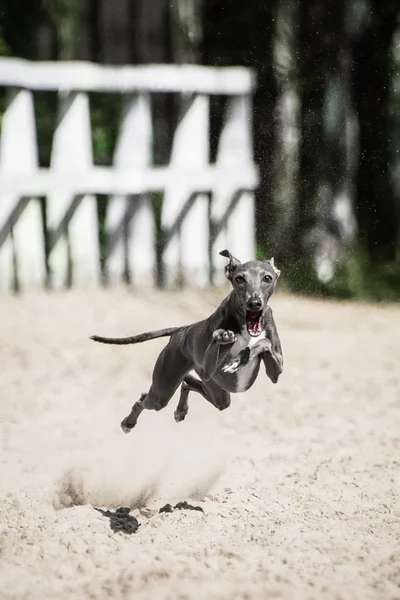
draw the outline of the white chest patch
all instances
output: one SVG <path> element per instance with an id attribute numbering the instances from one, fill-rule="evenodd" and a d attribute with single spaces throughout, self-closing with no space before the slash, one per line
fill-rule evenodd
<path id="1" fill-rule="evenodd" d="M 236 356 L 240 351 L 247 347 L 251 348 L 257 342 L 266 337 L 266 332 L 262 331 L 259 336 L 256 337 L 250 336 L 246 329 L 241 331 L 241 336 L 234 345 L 231 352 L 232 356 Z M 248 383 L 253 373 L 254 366 L 254 361 L 239 368 L 237 372 L 237 392 L 247 391 Z"/>
<path id="2" fill-rule="evenodd" d="M 247 346 L 247 347 L 251 348 L 254 344 L 260 340 L 265 338 L 266 336 L 266 332 L 264 331 L 261 332 L 259 336 L 255 337 L 249 335 L 246 330 L 247 336 L 248 334 L 249 340 Z"/>
<path id="3" fill-rule="evenodd" d="M 248 347 L 250 348 L 256 343 L 260 340 L 266 337 L 266 332 L 262 331 L 259 336 L 255 337 L 251 336 L 245 327 L 241 332 L 236 341 L 231 348 L 230 353 L 231 357 L 235 357 L 244 349 Z"/>

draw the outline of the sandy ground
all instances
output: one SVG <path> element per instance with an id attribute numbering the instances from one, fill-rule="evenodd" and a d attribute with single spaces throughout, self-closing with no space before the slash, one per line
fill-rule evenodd
<path id="1" fill-rule="evenodd" d="M 285 354 L 285 371 L 276 387 L 262 374 L 250 392 L 236 396 L 229 410 L 221 413 L 194 394 L 186 421 L 177 425 L 173 419 L 176 396 L 164 412 L 143 414 L 135 430 L 124 436 L 118 425 L 140 393 L 147 390 L 154 360 L 165 341 L 155 341 L 135 347 L 114 347 L 95 344 L 87 339 L 90 334 L 123 335 L 188 322 L 208 315 L 223 293 L 134 294 L 118 290 L 54 294 L 34 293 L 18 298 L 0 297 L 1 320 L 0 333 L 1 394 L 0 409 L 0 599 L 194 599 L 400 599 L 400 308 L 328 303 L 275 295 L 272 302 Z M 111 530 L 109 520 L 92 507 L 110 508 L 129 505 L 142 526 L 133 536 Z M 161 505 L 183 500 L 201 506 L 205 512 L 180 511 L 159 515 Z"/>

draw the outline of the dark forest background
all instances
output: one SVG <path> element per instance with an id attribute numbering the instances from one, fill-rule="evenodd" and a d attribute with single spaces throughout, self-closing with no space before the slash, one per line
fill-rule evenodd
<path id="1" fill-rule="evenodd" d="M 262 176 L 257 196 L 257 248 L 260 257 L 273 255 L 285 274 L 286 285 L 294 291 L 373 299 L 400 300 L 399 223 L 400 219 L 400 5 L 398 0 L 43 0 L 2 0 L 0 7 L 0 55 L 39 60 L 88 60 L 106 64 L 195 63 L 218 66 L 243 65 L 256 69 L 257 87 L 254 98 L 254 155 Z M 96 94 L 91 98 L 95 161 L 107 165 L 111 160 L 118 121 L 119 100 L 113 95 Z M 52 130 L 56 112 L 56 98 L 51 94 L 35 94 L 41 162 L 48 165 Z M 158 140 L 156 162 L 168 161 L 172 107 L 171 99 L 161 96 L 155 99 Z M 222 106 L 214 101 L 212 118 L 216 123 Z"/>

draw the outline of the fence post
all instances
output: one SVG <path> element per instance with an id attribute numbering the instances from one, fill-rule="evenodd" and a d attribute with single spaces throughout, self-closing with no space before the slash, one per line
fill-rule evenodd
<path id="1" fill-rule="evenodd" d="M 179 170 L 201 169 L 207 167 L 209 162 L 209 97 L 204 95 L 196 95 L 187 102 L 185 101 L 186 110 L 179 123 L 174 137 L 170 165 L 171 172 L 178 171 L 172 182 L 166 189 L 163 202 L 161 220 L 165 245 L 162 257 L 162 264 L 164 272 L 164 282 L 169 286 L 182 282 L 199 287 L 204 287 L 209 281 L 209 202 L 207 194 L 196 194 L 197 190 L 179 179 Z"/>
<path id="2" fill-rule="evenodd" d="M 228 181 L 218 181 L 212 198 L 211 209 L 212 228 L 215 232 L 212 243 L 212 252 L 213 282 L 218 285 L 224 282 L 223 268 L 225 261 L 218 253 L 226 248 L 239 259 L 243 261 L 253 259 L 255 255 L 255 210 L 254 193 L 246 190 L 241 191 L 230 185 Z M 251 97 L 246 94 L 229 99 L 225 120 L 218 147 L 217 166 L 233 172 L 253 165 L 251 114 Z"/>
<path id="3" fill-rule="evenodd" d="M 22 199 L 13 195 L 0 195 L 0 291 L 12 291 L 17 280 L 19 289 L 44 285 L 46 272 L 44 232 L 41 207 L 38 199 Z M 2 173 L 15 176 L 19 178 L 26 176 L 36 171 L 38 167 L 38 158 L 35 119 L 32 93 L 27 90 L 14 90 L 2 119 L 2 127 L 0 145 L 0 167 Z M 16 269 L 14 274 L 14 260 Z"/>
<path id="4" fill-rule="evenodd" d="M 55 240 L 49 256 L 50 280 L 52 288 L 60 288 L 72 283 L 79 285 L 86 285 L 98 282 L 100 274 L 98 223 L 96 197 L 91 195 L 84 196 L 74 203 L 74 197 L 61 191 L 47 200 L 47 222 L 51 232 L 63 230 L 59 239 Z M 79 177 L 79 172 L 91 170 L 93 162 L 89 102 L 87 94 L 71 92 L 66 95 L 60 95 L 59 118 L 53 139 L 50 169 L 54 172 L 71 173 L 71 177 Z"/>
<path id="5" fill-rule="evenodd" d="M 108 278 L 110 283 L 115 283 L 122 280 L 126 274 L 131 284 L 152 285 L 155 281 L 156 258 L 155 243 L 155 222 L 152 201 L 150 195 L 134 196 L 122 196 L 118 195 L 110 198 L 107 210 L 106 225 L 108 246 L 107 267 Z M 117 142 L 114 157 L 114 167 L 131 170 L 150 167 L 152 160 L 152 129 L 150 99 L 148 94 L 128 95 L 124 104 L 119 136 Z"/>

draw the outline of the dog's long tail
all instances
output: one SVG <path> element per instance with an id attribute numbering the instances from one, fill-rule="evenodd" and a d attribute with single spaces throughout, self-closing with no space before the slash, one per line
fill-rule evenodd
<path id="1" fill-rule="evenodd" d="M 121 338 L 111 338 L 94 335 L 90 337 L 91 340 L 102 343 L 110 344 L 123 345 L 134 344 L 162 337 L 167 337 L 181 330 L 185 329 L 185 325 L 181 327 L 173 327 L 144 333 L 129 337 Z"/>

